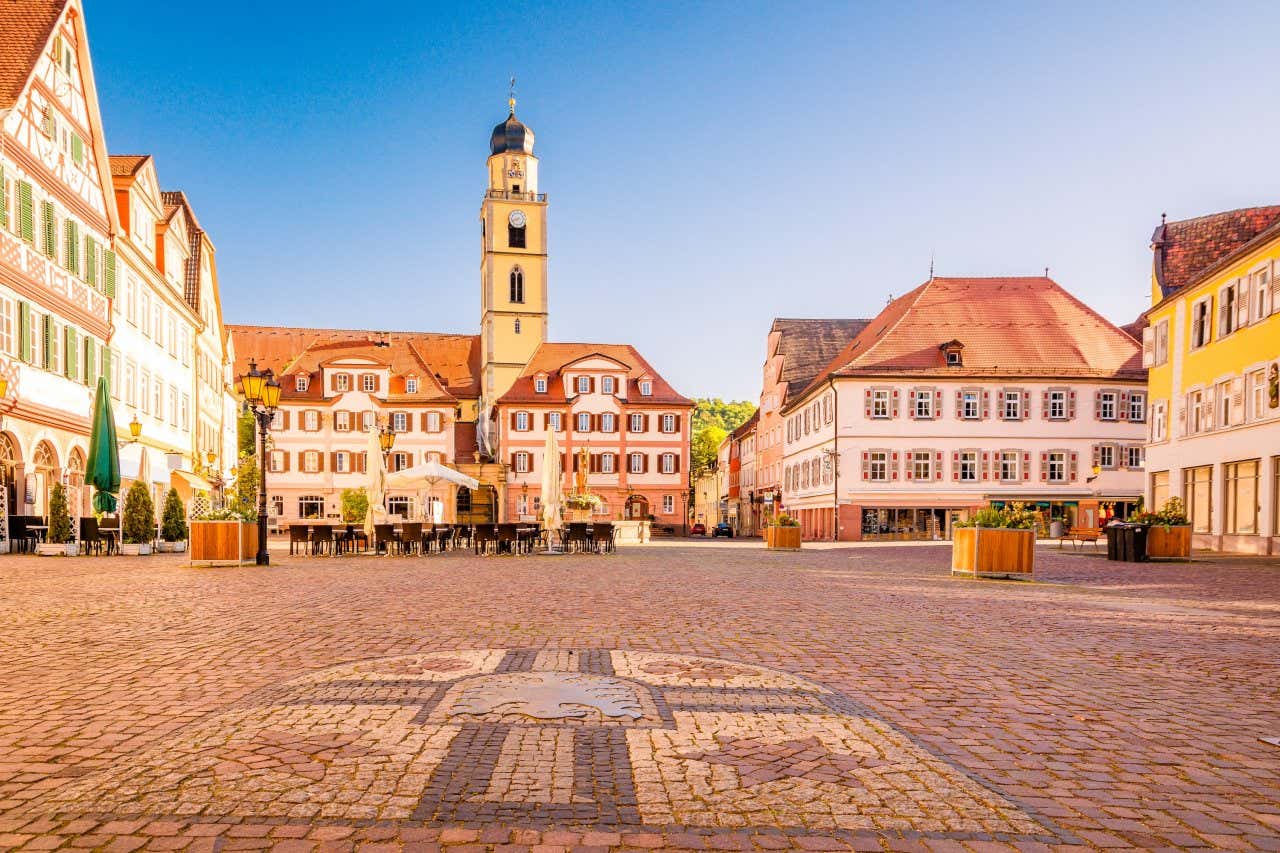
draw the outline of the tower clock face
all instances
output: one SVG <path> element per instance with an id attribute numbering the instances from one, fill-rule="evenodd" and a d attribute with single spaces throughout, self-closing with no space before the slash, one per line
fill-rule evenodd
<path id="1" fill-rule="evenodd" d="M 513 210 L 509 215 L 509 221 L 510 225 L 517 228 L 523 228 L 526 224 L 526 216 L 524 212 L 520 210 Z"/>

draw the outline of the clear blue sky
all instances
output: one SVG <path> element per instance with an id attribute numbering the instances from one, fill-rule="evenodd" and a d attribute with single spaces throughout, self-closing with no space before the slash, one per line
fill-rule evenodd
<path id="1" fill-rule="evenodd" d="M 1129 322 L 1145 307 L 1149 288 L 1149 236 L 1162 210 L 1177 218 L 1279 200 L 1277 81 L 1280 5 L 1204 3 L 817 4 L 504 4 L 220 2 L 139 4 L 130 0 L 85 0 L 108 144 L 113 153 L 154 153 L 163 187 L 185 189 L 217 247 L 225 318 L 234 322 L 475 332 L 478 326 L 479 207 L 490 129 L 505 116 L 506 80 L 518 75 L 518 115 L 536 131 L 542 188 L 550 194 L 551 339 L 633 342 L 684 394 L 756 399 L 767 328 L 774 316 L 867 316 L 926 278 L 932 251 L 939 275 L 1038 274 L 1042 269 L 1115 322 Z"/>

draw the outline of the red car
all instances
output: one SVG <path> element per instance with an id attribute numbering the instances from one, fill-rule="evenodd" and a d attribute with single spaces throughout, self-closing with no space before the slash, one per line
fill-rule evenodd
<path id="1" fill-rule="evenodd" d="M 699 522 L 693 524 L 690 530 L 690 535 L 698 535 L 705 536 L 707 532 L 705 524 Z"/>

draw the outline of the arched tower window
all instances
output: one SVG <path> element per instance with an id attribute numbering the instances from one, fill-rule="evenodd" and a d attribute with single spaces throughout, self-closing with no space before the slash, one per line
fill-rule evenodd
<path id="1" fill-rule="evenodd" d="M 524 303 L 523 275 L 522 270 L 518 267 L 515 267 L 510 274 L 509 301 L 513 303 Z"/>

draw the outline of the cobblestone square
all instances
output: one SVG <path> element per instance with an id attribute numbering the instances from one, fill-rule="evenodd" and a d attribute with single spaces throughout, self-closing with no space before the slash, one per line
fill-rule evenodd
<path id="1" fill-rule="evenodd" d="M 1041 548 L 1035 583 L 968 581 L 948 577 L 949 549 L 940 546 L 814 547 L 795 553 L 766 552 L 757 544 L 675 542 L 599 556 L 479 558 L 463 553 L 417 557 L 302 558 L 275 553 L 273 567 L 195 569 L 173 554 L 136 558 L 0 558 L 0 848 L 43 850 L 438 849 L 926 849 L 1175 848 L 1280 849 L 1280 749 L 1259 739 L 1280 735 L 1280 560 L 1207 556 L 1188 564 L 1109 564 L 1095 552 Z"/>

